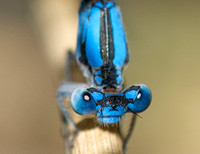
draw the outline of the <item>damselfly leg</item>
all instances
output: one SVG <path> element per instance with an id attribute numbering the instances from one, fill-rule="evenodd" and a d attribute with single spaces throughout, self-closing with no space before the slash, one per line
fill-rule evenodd
<path id="1" fill-rule="evenodd" d="M 123 154 L 126 154 L 127 145 L 130 138 L 133 132 L 135 125 L 137 117 L 137 115 L 133 115 L 129 129 L 127 136 L 124 138 L 122 147 L 123 151 Z"/>
<path id="2" fill-rule="evenodd" d="M 64 104 L 65 102 L 69 104 L 67 105 L 70 105 L 70 99 L 73 91 L 78 88 L 82 87 L 86 87 L 88 85 L 85 83 L 81 83 L 73 82 L 72 79 L 72 74 L 71 65 L 75 60 L 73 53 L 70 51 L 69 51 L 67 56 L 66 69 L 65 76 L 66 82 L 61 83 L 59 87 L 57 95 L 58 101 L 58 105 L 62 115 L 64 124 L 63 127 L 64 130 L 65 140 L 69 143 L 65 143 L 68 145 L 68 152 L 65 153 L 71 153 L 71 148 L 73 145 L 74 140 L 77 135 L 78 131 L 78 129 L 70 115 L 65 105 Z M 74 133 L 70 141 L 69 137 L 70 139 L 69 125 L 74 129 Z"/>

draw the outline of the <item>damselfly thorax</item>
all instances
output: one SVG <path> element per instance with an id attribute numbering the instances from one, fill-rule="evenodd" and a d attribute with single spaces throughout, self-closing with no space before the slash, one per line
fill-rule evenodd
<path id="1" fill-rule="evenodd" d="M 79 14 L 79 27 L 77 47 L 76 50 L 77 60 L 85 76 L 89 78 L 91 85 L 100 89 L 112 88 L 116 88 L 117 90 L 121 90 L 123 81 L 122 72 L 127 63 L 128 63 L 129 57 L 125 32 L 123 27 L 120 10 L 115 1 L 97 1 L 99 2 L 91 3 L 83 2 Z"/>

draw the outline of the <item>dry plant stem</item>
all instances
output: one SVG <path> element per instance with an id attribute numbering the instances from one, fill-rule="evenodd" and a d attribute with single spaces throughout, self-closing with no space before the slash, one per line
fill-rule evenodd
<path id="1" fill-rule="evenodd" d="M 122 150 L 122 140 L 120 136 L 118 126 L 116 125 L 104 126 L 97 123 L 95 116 L 81 116 L 71 111 L 71 116 L 75 122 L 79 130 L 78 135 L 77 135 L 73 144 L 72 150 L 72 154 L 119 154 L 123 153 Z M 65 106 L 70 109 L 69 101 L 65 100 Z M 70 128 L 70 133 L 74 131 Z M 68 148 L 68 145 L 66 145 L 66 148 Z M 71 135 L 71 138 L 72 136 L 73 132 Z M 68 142 L 68 140 L 65 141 Z"/>

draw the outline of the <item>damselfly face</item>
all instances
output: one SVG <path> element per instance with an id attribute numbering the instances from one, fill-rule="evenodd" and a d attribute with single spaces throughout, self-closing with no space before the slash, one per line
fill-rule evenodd
<path id="1" fill-rule="evenodd" d="M 81 88 L 74 91 L 71 98 L 71 103 L 73 108 L 75 112 L 82 115 L 89 114 L 96 114 L 97 119 L 102 122 L 105 123 L 114 123 L 118 122 L 125 113 L 129 112 L 136 113 L 144 111 L 149 105 L 151 101 L 151 92 L 149 88 L 145 85 L 143 84 L 139 84 L 141 85 L 132 86 L 126 89 L 119 93 L 105 93 L 95 88 Z"/>

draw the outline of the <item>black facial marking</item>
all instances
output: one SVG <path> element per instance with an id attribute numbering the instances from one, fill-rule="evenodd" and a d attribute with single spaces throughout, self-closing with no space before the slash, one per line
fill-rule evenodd
<path id="1" fill-rule="evenodd" d="M 105 94 L 103 92 L 95 88 L 89 87 L 91 88 L 87 88 L 88 91 L 92 93 L 95 92 L 99 92 L 97 93 Z"/>
<path id="2" fill-rule="evenodd" d="M 140 86 L 132 86 L 123 91 L 124 95 L 127 91 L 128 92 L 132 90 L 136 90 L 140 89 Z"/>
<path id="3" fill-rule="evenodd" d="M 104 108 L 109 106 L 113 108 L 114 109 L 118 106 L 124 107 L 125 108 L 127 107 L 128 103 L 134 103 L 134 100 L 132 99 L 128 99 L 124 96 L 126 95 L 120 96 L 111 96 L 105 97 L 105 94 L 104 97 L 100 100 L 96 101 L 96 104 L 99 105 Z M 107 103 L 108 102 L 110 103 Z"/>

